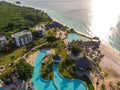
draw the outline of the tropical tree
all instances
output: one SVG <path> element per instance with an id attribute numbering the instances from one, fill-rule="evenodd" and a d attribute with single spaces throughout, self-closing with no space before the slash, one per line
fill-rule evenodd
<path id="1" fill-rule="evenodd" d="M 46 37 L 48 42 L 52 42 L 57 40 L 57 38 L 55 36 L 51 35 L 50 35 Z"/>
<path id="2" fill-rule="evenodd" d="M 17 70 L 19 79 L 27 81 L 27 80 L 32 78 L 33 70 L 33 66 L 32 66 L 24 60 L 21 60 L 19 64 L 17 66 Z"/>
<path id="3" fill-rule="evenodd" d="M 78 44 L 74 43 L 72 43 L 71 53 L 76 56 L 80 54 L 79 53 L 81 52 L 81 49 Z"/>

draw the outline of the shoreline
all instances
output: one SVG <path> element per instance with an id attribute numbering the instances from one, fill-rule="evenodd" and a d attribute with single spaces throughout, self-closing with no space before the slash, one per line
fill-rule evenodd
<path id="1" fill-rule="evenodd" d="M 44 11 L 45 10 L 39 7 L 36 7 L 29 5 L 20 4 L 20 5 L 17 5 L 22 7 L 24 6 L 29 7 L 36 9 L 41 10 L 47 13 L 51 18 L 52 20 L 57 22 L 61 24 L 70 28 L 72 28 L 72 27 L 67 25 L 60 21 L 49 15 L 50 14 L 45 11 Z M 93 37 L 84 33 L 83 33 L 76 29 L 74 29 L 75 32 L 84 37 L 93 38 Z M 118 52 L 120 52 L 120 51 L 108 44 L 101 42 L 101 44 L 105 45 L 116 50 Z M 5 0 L 5 1 L 16 5 L 18 4 L 15 4 L 15 3 L 11 1 Z"/>
<path id="2" fill-rule="evenodd" d="M 74 29 L 75 32 L 80 35 L 84 37 L 93 38 L 92 36 L 86 34 L 81 32 L 78 30 Z M 106 44 L 102 42 L 101 41 L 101 45 L 107 46 L 107 47 L 112 49 L 118 53 L 120 53 L 120 51 L 110 45 Z M 55 21 L 63 25 L 64 26 L 68 26 L 66 27 L 73 28 L 71 27 L 66 25 L 62 22 L 61 22 L 53 17 L 51 17 L 53 21 Z"/>

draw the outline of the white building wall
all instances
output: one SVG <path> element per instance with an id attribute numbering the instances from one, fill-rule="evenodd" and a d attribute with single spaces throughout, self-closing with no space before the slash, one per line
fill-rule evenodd
<path id="1" fill-rule="evenodd" d="M 15 38 L 16 45 L 19 47 L 23 45 L 25 45 L 31 42 L 32 40 L 32 36 L 31 32 L 25 32 L 20 36 L 21 35 L 17 36 L 18 35 L 13 35 L 11 36 Z M 24 34 L 25 36 L 23 36 Z M 21 45 L 20 43 L 21 41 Z M 25 35 L 25 34 L 26 34 L 27 35 Z M 20 38 L 20 39 L 19 40 L 19 38 Z"/>
<path id="2" fill-rule="evenodd" d="M 15 42 L 17 46 L 21 46 L 20 45 L 18 38 L 15 38 Z"/>
<path id="3" fill-rule="evenodd" d="M 0 39 L 1 43 L 0 41 L 0 46 L 3 46 L 8 43 L 5 36 L 2 36 Z"/>
<path id="4" fill-rule="evenodd" d="M 28 38 L 27 40 L 28 35 L 26 38 L 25 36 L 25 44 L 29 43 L 28 42 Z"/>
<path id="5" fill-rule="evenodd" d="M 24 43 L 24 39 L 22 37 L 21 39 L 22 45 L 26 45 Z"/>
<path id="6" fill-rule="evenodd" d="M 30 39 L 30 34 L 28 37 L 28 42 L 32 41 Z"/>
<path id="7" fill-rule="evenodd" d="M 42 35 L 45 35 L 46 34 L 46 30 L 42 30 Z"/>

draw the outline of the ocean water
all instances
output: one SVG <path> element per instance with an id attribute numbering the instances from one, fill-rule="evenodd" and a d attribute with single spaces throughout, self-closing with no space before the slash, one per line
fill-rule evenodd
<path id="1" fill-rule="evenodd" d="M 41 9 L 48 13 L 51 17 L 53 17 L 61 22 L 62 22 L 67 25 L 84 33 L 88 34 L 92 36 L 97 36 L 106 44 L 110 45 L 115 48 L 119 50 L 120 50 L 120 17 L 119 19 L 120 11 L 120 0 L 19 0 L 22 4 L 28 6 Z M 5 0 L 13 3 L 17 0 Z"/>

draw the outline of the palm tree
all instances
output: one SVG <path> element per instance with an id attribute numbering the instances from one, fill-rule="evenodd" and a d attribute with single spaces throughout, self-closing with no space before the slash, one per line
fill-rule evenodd
<path id="1" fill-rule="evenodd" d="M 62 35 L 61 31 L 59 34 L 60 38 Z"/>

